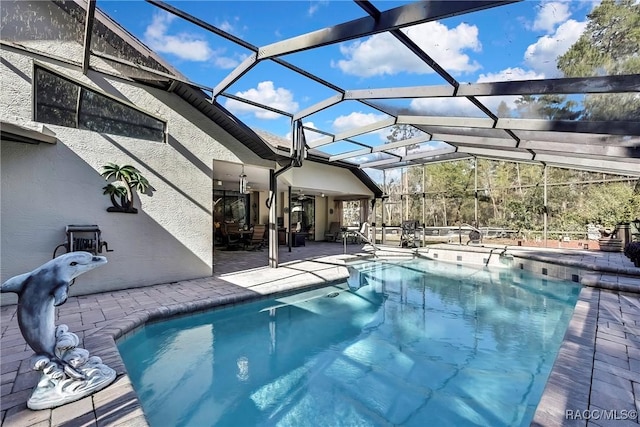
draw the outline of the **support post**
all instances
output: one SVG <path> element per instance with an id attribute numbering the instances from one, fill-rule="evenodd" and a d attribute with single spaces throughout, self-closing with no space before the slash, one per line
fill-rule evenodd
<path id="1" fill-rule="evenodd" d="M 269 196 L 267 200 L 267 206 L 269 209 L 269 268 L 278 268 L 278 245 L 277 214 L 276 210 L 277 200 L 277 179 L 274 170 L 270 168 L 269 175 L 269 180 L 270 184 L 269 191 Z"/>
<path id="2" fill-rule="evenodd" d="M 409 205 L 408 182 L 408 168 L 401 168 L 402 179 L 401 182 L 401 208 L 404 212 L 404 219 L 409 221 Z"/>
<path id="3" fill-rule="evenodd" d="M 474 224 L 476 228 L 479 228 L 478 215 L 478 161 L 477 157 L 474 157 L 474 171 L 475 175 L 474 186 L 474 216 L 475 224 Z"/>
<path id="4" fill-rule="evenodd" d="M 547 247 L 547 237 L 548 217 L 547 194 L 547 172 L 548 172 L 546 163 L 543 167 L 543 202 L 544 206 L 543 213 L 543 232 L 544 246 Z"/>
<path id="5" fill-rule="evenodd" d="M 423 167 L 423 172 L 422 176 L 423 180 L 422 187 L 422 247 L 425 247 L 426 243 L 425 237 L 426 217 L 426 163 Z"/>
<path id="6" fill-rule="evenodd" d="M 292 208 L 291 204 L 292 198 L 291 199 L 292 190 L 291 186 L 288 186 L 288 234 L 287 238 L 288 242 L 288 252 L 291 252 L 293 236 L 292 223 L 291 219 L 292 217 Z"/>
<path id="7" fill-rule="evenodd" d="M 382 221 L 381 232 L 382 233 L 381 238 L 381 244 L 385 245 L 386 239 L 385 233 L 386 219 L 386 200 L 383 196 L 382 201 L 382 213 L 381 217 Z M 383 170 L 383 188 L 386 195 L 388 195 L 387 191 L 386 193 L 387 188 L 386 181 L 386 170 L 387 169 Z"/>
<path id="8" fill-rule="evenodd" d="M 269 266 L 272 268 L 278 268 L 278 252 L 279 254 L 277 223 L 277 214 L 276 210 L 277 202 L 277 180 L 278 176 L 293 167 L 293 160 L 286 166 L 276 172 L 272 169 L 270 169 L 270 189 L 269 196 L 266 202 L 266 204 L 269 209 Z"/>

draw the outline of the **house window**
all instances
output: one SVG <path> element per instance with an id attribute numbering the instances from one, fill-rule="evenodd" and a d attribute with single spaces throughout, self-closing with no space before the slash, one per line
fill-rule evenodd
<path id="1" fill-rule="evenodd" d="M 359 226 L 361 222 L 361 205 L 359 200 L 352 201 L 342 201 L 342 226 Z"/>
<path id="2" fill-rule="evenodd" d="M 159 142 L 165 142 L 165 123 L 158 119 L 131 106 L 105 95 L 92 90 L 43 68 L 35 66 L 35 121 L 57 125 L 100 132 Z"/>

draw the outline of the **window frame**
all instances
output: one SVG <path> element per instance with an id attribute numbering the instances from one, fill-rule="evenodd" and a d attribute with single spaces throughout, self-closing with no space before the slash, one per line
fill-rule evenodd
<path id="1" fill-rule="evenodd" d="M 34 61 L 32 73 L 32 121 L 40 123 L 45 123 L 68 128 L 98 133 L 125 137 L 148 142 L 166 144 L 168 140 L 168 122 L 165 120 L 127 101 L 118 98 L 100 89 L 91 87 L 74 78 L 63 74 L 38 61 Z M 163 128 L 161 141 L 116 133 L 103 132 L 87 129 L 80 128 L 81 100 L 83 91 L 93 92 L 98 95 L 106 98 L 110 101 L 133 110 L 151 119 L 162 123 Z M 75 108 L 75 127 L 71 127 L 64 125 L 53 123 L 42 122 L 37 120 L 38 93 L 37 76 L 38 69 L 46 72 L 58 78 L 77 86 L 78 90 Z"/>

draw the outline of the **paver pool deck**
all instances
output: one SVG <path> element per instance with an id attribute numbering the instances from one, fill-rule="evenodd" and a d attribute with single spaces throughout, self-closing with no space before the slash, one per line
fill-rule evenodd
<path id="1" fill-rule="evenodd" d="M 65 324 L 82 339 L 81 345 L 114 369 L 118 375 L 114 383 L 96 394 L 52 410 L 32 411 L 26 408 L 26 402 L 40 375 L 31 369 L 30 357 L 34 354 L 22 338 L 17 323 L 15 305 L 0 307 L 1 385 L 0 406 L 2 426 L 147 426 L 142 409 L 128 377 L 114 340 L 147 321 L 283 291 L 346 279 L 348 275 L 344 266 L 345 260 L 362 255 L 362 245 L 348 245 L 346 255 L 341 244 L 317 242 L 291 251 L 280 249 L 281 269 L 265 268 L 267 252 L 217 253 L 213 276 L 204 278 L 91 295 L 71 297 L 57 311 L 57 324 Z M 592 251 L 561 252 L 563 260 L 593 271 L 583 281 L 583 288 L 532 424 L 538 426 L 637 426 L 640 407 L 640 270 L 620 253 Z M 549 254 L 539 250 L 534 256 L 539 260 L 558 260 L 558 250 Z"/>

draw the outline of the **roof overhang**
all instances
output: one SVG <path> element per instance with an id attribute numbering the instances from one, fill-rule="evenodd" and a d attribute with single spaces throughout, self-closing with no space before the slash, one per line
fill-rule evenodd
<path id="1" fill-rule="evenodd" d="M 0 139 L 4 142 L 13 142 L 33 144 L 47 143 L 48 144 L 54 144 L 58 141 L 54 133 L 45 126 L 41 126 L 41 130 L 37 130 L 4 121 L 0 121 Z"/>

